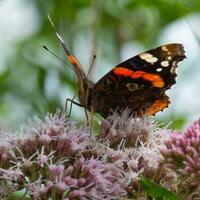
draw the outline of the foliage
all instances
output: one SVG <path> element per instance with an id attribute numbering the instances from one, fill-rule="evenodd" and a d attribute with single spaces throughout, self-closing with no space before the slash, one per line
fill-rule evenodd
<path id="1" fill-rule="evenodd" d="M 141 176 L 141 178 L 140 183 L 143 189 L 147 192 L 148 196 L 150 196 L 156 200 L 178 200 L 178 197 L 172 192 L 171 192 L 168 190 L 164 188 L 159 185 L 152 182 L 145 177 Z"/>

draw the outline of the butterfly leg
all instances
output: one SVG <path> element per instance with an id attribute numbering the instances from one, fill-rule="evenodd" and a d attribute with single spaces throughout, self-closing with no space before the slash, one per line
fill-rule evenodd
<path id="1" fill-rule="evenodd" d="M 72 104 L 74 104 L 80 107 L 84 107 L 84 106 L 74 101 L 74 99 L 75 95 L 72 99 L 68 98 L 66 99 L 63 111 L 62 111 L 61 115 L 65 115 L 63 114 L 67 113 L 67 105 L 69 101 L 70 103 L 70 108 L 69 113 L 67 117 L 70 117 L 72 108 Z"/>
<path id="2" fill-rule="evenodd" d="M 74 101 L 74 99 L 76 95 L 76 93 L 72 99 L 68 98 L 66 99 L 63 111 L 62 110 L 61 115 L 65 115 L 63 114 L 67 113 L 67 106 L 68 102 L 70 102 L 70 106 L 69 113 L 67 117 L 70 117 L 72 108 L 72 104 L 74 104 L 80 107 L 84 107 L 85 115 L 86 115 L 87 125 L 88 126 L 90 127 L 90 123 L 91 124 L 89 119 L 87 111 L 85 107 L 86 106 L 82 106 L 84 105 L 78 103 Z"/>
<path id="3" fill-rule="evenodd" d="M 89 117 L 90 117 L 88 122 L 89 126 L 90 135 L 92 135 L 93 125 L 93 118 L 94 114 L 93 107 L 91 107 L 91 112 L 89 113 Z"/>
<path id="4" fill-rule="evenodd" d="M 88 114 L 86 108 L 84 108 L 86 118 L 87 122 L 87 126 L 89 126 L 89 119 Z"/>
<path id="5" fill-rule="evenodd" d="M 72 101 L 74 101 L 75 98 L 77 93 L 76 92 L 74 96 L 73 97 L 71 102 L 70 100 L 70 107 L 68 117 L 72 116 L 71 115 L 72 107 L 73 102 Z M 67 110 L 67 100 L 65 103 L 65 107 L 64 107 L 67 112 L 66 108 Z M 69 101 L 69 100 L 68 99 L 68 101 Z"/>

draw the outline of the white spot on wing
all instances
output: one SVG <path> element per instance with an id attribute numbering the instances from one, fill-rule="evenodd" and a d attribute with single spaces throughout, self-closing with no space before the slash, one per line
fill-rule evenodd
<path id="1" fill-rule="evenodd" d="M 169 61 L 162 61 L 161 64 L 163 67 L 168 67 L 169 65 Z"/>
<path id="2" fill-rule="evenodd" d="M 143 53 L 139 55 L 140 58 L 146 60 L 148 58 L 154 57 L 152 56 L 154 55 L 147 53 Z"/>
<path id="3" fill-rule="evenodd" d="M 164 51 L 170 51 L 165 47 L 167 46 L 163 46 L 162 49 Z"/>
<path id="4" fill-rule="evenodd" d="M 143 53 L 138 56 L 143 60 L 145 60 L 145 61 L 153 64 L 153 63 L 158 61 L 158 58 L 153 56 L 152 54 L 147 53 Z"/>
<path id="5" fill-rule="evenodd" d="M 156 70 L 157 72 L 161 72 L 162 70 L 162 68 L 157 68 Z"/>
<path id="6" fill-rule="evenodd" d="M 173 58 L 170 56 L 168 56 L 167 59 L 170 60 Z"/>
<path id="7" fill-rule="evenodd" d="M 154 57 L 149 58 L 145 59 L 147 62 L 152 63 L 159 61 L 158 60 L 158 58 Z"/>
<path id="8" fill-rule="evenodd" d="M 172 69 L 171 67 L 170 71 L 172 74 L 176 74 L 176 66 L 177 62 L 175 60 L 172 64 Z"/>
<path id="9" fill-rule="evenodd" d="M 170 71 L 172 75 L 173 74 L 176 74 L 176 68 L 174 67 L 172 67 Z"/>

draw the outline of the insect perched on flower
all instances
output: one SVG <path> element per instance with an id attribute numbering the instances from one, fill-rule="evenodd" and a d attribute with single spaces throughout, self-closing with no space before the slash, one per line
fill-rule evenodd
<path id="1" fill-rule="evenodd" d="M 138 116 L 153 115 L 159 111 L 161 111 L 168 106 L 170 102 L 169 98 L 164 92 L 174 84 L 175 84 L 176 70 L 178 62 L 186 58 L 183 45 L 177 43 L 167 44 L 145 52 L 135 56 L 121 63 L 115 67 L 105 75 L 96 83 L 94 83 L 88 79 L 81 65 L 78 61 L 75 56 L 71 54 L 64 41 L 56 29 L 49 16 L 49 19 L 64 50 L 69 61 L 72 65 L 76 74 L 77 79 L 78 93 L 81 106 L 85 107 L 89 111 L 98 113 L 104 117 L 107 117 L 111 111 L 116 111 L 120 113 L 127 108 Z"/>

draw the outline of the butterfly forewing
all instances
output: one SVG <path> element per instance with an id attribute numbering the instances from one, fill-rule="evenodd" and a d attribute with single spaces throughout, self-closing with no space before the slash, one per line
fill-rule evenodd
<path id="1" fill-rule="evenodd" d="M 118 109 L 122 110 L 128 107 L 130 109 L 138 114 L 144 113 L 144 109 L 148 115 L 154 114 L 159 111 L 164 109 L 169 104 L 169 100 L 165 92 L 169 88 L 175 83 L 176 71 L 177 63 L 185 58 L 184 50 L 182 44 L 168 44 L 157 48 L 147 51 L 129 59 L 121 63 L 114 68 L 103 77 L 95 84 L 93 89 L 91 93 L 91 104 L 95 110 L 104 116 L 108 115 L 109 111 Z"/>
<path id="2" fill-rule="evenodd" d="M 167 44 L 145 52 L 141 53 L 136 56 L 129 59 L 123 62 L 116 66 L 116 68 L 120 68 L 122 67 L 126 69 L 132 70 L 134 72 L 143 71 L 143 72 L 147 73 L 151 76 L 150 74 L 155 75 L 155 79 L 156 77 L 160 81 L 159 77 L 163 80 L 164 84 L 162 87 L 165 88 L 170 88 L 168 87 L 175 83 L 175 80 L 177 63 L 185 58 L 185 53 L 182 44 Z M 135 76 L 138 80 L 137 76 L 132 75 L 133 80 Z M 141 73 L 141 75 L 140 80 L 143 77 L 142 72 Z M 147 74 L 144 75 L 147 76 Z M 144 79 L 145 81 L 145 76 Z M 148 77 L 147 80 L 148 82 Z"/>

